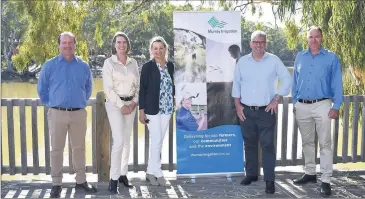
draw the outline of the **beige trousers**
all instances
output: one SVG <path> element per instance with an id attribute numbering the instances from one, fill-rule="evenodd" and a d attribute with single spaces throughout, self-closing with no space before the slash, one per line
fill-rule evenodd
<path id="1" fill-rule="evenodd" d="M 51 141 L 51 152 L 50 156 L 51 160 L 51 173 L 52 181 L 53 185 L 61 185 L 62 183 L 63 171 L 62 173 L 63 165 L 63 155 L 66 139 L 66 135 L 70 136 L 71 145 L 72 151 L 72 158 L 73 168 L 76 174 L 75 181 L 79 184 L 86 182 L 86 178 L 85 171 L 86 173 L 85 160 L 85 138 L 87 126 L 87 113 L 85 109 L 83 109 L 76 111 L 66 111 L 58 110 L 50 108 L 48 112 L 48 122 L 49 130 Z"/>
<path id="2" fill-rule="evenodd" d="M 315 132 L 317 132 L 320 148 L 320 170 L 322 174 L 321 181 L 328 183 L 330 182 L 330 178 L 332 174 L 333 168 L 333 156 L 331 136 L 331 119 L 327 116 L 331 108 L 331 100 L 324 100 L 313 104 L 307 104 L 298 102 L 294 105 L 295 109 L 295 115 L 302 138 L 302 145 L 305 161 L 305 165 L 304 169 L 306 174 L 312 175 L 316 174 L 316 165 L 315 158 L 316 160 L 315 143 Z"/>

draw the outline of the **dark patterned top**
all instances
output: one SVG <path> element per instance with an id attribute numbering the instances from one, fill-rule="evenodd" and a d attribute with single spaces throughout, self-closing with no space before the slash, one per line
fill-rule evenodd
<path id="1" fill-rule="evenodd" d="M 159 113 L 162 114 L 172 114 L 173 112 L 173 98 L 172 94 L 173 90 L 172 86 L 172 80 L 168 72 L 167 65 L 165 65 L 165 69 L 161 69 L 163 68 L 157 63 L 158 68 L 160 72 L 161 79 L 160 88 L 160 94 L 159 109 Z"/>

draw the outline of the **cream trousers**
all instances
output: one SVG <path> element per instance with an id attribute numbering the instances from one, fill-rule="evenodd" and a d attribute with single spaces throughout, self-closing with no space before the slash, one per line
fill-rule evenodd
<path id="1" fill-rule="evenodd" d="M 295 109 L 295 115 L 302 138 L 302 145 L 305 161 L 305 165 L 304 169 L 306 174 L 312 175 L 316 174 L 316 165 L 315 158 L 316 160 L 315 143 L 315 132 L 317 132 L 320 148 L 320 161 L 321 181 L 324 182 L 329 183 L 333 170 L 333 155 L 331 135 L 331 119 L 327 116 L 331 108 L 331 101 L 330 99 L 311 104 L 307 104 L 298 102 L 294 105 Z"/>
<path id="2" fill-rule="evenodd" d="M 130 139 L 136 112 L 136 108 L 132 113 L 128 115 L 122 114 L 121 109 L 112 105 L 112 103 L 107 101 L 105 105 L 111 128 L 112 134 L 112 140 L 113 140 L 111 152 L 110 178 L 114 180 L 118 180 L 121 175 L 127 175 L 128 171 L 128 167 L 130 150 Z M 133 102 L 128 102 L 123 102 L 128 105 Z"/>

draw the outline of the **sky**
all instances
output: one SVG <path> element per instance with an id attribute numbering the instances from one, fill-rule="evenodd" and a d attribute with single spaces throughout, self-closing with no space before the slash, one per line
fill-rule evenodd
<path id="1" fill-rule="evenodd" d="M 243 15 L 247 21 L 255 22 L 256 23 L 261 22 L 266 25 L 273 27 L 275 24 L 275 19 L 274 15 L 272 11 L 272 6 L 270 3 L 262 2 L 258 3 L 261 7 L 263 15 L 260 17 L 258 12 L 257 12 L 253 15 L 250 7 L 249 5 L 246 11 Z M 182 5 L 186 4 L 186 0 L 181 0 L 179 1 L 170 1 L 172 4 L 177 5 Z M 199 0 L 195 0 L 193 1 L 189 1 L 189 3 L 193 5 L 195 7 L 201 5 L 201 1 Z M 276 23 L 278 27 L 283 27 L 284 25 L 285 24 L 278 19 L 277 18 Z M 300 22 L 300 15 L 295 15 L 294 19 L 298 25 Z M 208 7 L 210 2 L 206 1 L 205 1 L 203 5 Z M 216 5 L 215 4 L 216 9 L 214 10 L 218 10 L 218 6 Z"/>

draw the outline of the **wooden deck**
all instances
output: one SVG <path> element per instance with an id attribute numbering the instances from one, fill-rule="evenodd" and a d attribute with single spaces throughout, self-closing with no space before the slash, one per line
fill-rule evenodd
<path id="1" fill-rule="evenodd" d="M 276 182 L 276 193 L 272 195 L 268 195 L 264 193 L 265 184 L 261 177 L 259 181 L 247 186 L 240 185 L 241 177 L 238 176 L 230 178 L 222 177 L 206 177 L 196 178 L 194 184 L 191 179 L 187 178 L 177 179 L 173 177 L 168 178 L 172 186 L 168 187 L 150 186 L 145 180 L 143 172 L 136 174 L 130 173 L 136 177 L 129 177 L 134 187 L 130 189 L 120 186 L 118 195 L 110 195 L 107 189 L 108 183 L 97 182 L 97 180 L 91 181 L 92 177 L 87 179 L 92 183 L 97 185 L 99 191 L 95 194 L 89 195 L 82 191 L 75 191 L 73 177 L 71 174 L 68 179 L 63 178 L 70 181 L 64 183 L 61 198 L 249 198 L 320 198 L 319 191 L 320 181 L 315 184 L 311 184 L 300 186 L 293 185 L 292 180 L 301 176 L 301 173 L 295 172 L 278 172 Z M 365 170 L 355 171 L 335 171 L 332 180 L 332 193 L 331 198 L 365 198 Z M 2 181 L 1 198 L 49 198 L 52 185 L 49 180 L 42 180 L 22 181 L 20 180 Z"/>

